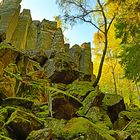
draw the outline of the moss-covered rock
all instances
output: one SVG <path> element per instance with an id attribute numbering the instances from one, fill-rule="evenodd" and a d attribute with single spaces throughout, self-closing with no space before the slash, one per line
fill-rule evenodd
<path id="1" fill-rule="evenodd" d="M 49 140 L 53 138 L 52 134 L 52 130 L 48 129 L 39 129 L 41 130 L 33 131 L 29 134 L 29 135 L 26 140 Z"/>
<path id="2" fill-rule="evenodd" d="M 17 110 L 13 113 L 12 114 L 9 119 L 6 123 L 5 125 L 7 129 L 9 132 L 10 133 L 14 134 L 15 138 L 20 139 L 25 139 L 31 131 L 40 129 L 44 127 L 43 123 L 37 118 L 33 115 L 34 114 L 29 113 L 19 110 Z"/>
<path id="3" fill-rule="evenodd" d="M 89 92 L 85 99 L 84 99 L 82 103 L 83 105 L 79 110 L 77 113 L 79 116 L 85 116 L 88 112 L 91 107 L 96 106 L 101 106 L 102 105 L 102 101 L 104 97 L 104 94 L 100 92 L 99 92 L 96 90 Z"/>
<path id="4" fill-rule="evenodd" d="M 123 98 L 119 95 L 113 94 L 105 94 L 105 96 L 103 100 L 103 105 L 107 108 L 107 112 L 110 118 L 113 123 L 117 120 L 118 116 L 118 114 L 122 111 L 126 110 L 126 109 Z"/>
<path id="5" fill-rule="evenodd" d="M 72 118 L 75 114 L 75 113 L 82 105 L 83 104 L 74 97 L 66 94 L 65 94 L 61 92 L 53 96 L 52 105 L 53 116 L 56 118 L 60 119 L 64 119 L 68 120 Z"/>
<path id="6" fill-rule="evenodd" d="M 27 138 L 27 140 L 51 140 L 49 139 L 60 140 L 62 137 L 62 131 L 67 121 L 62 119 L 57 119 L 49 117 L 48 118 L 47 117 L 45 121 L 44 119 L 45 125 L 45 129 L 41 129 L 36 131 L 32 131 Z"/>
<path id="7" fill-rule="evenodd" d="M 83 99 L 86 95 L 88 93 L 96 89 L 93 88 L 93 87 L 91 82 L 85 81 L 74 81 L 73 83 L 68 85 L 67 88 L 67 93 L 77 98 L 81 101 L 83 100 Z"/>
<path id="8" fill-rule="evenodd" d="M 79 74 L 79 72 L 77 68 L 75 63 L 71 57 L 66 53 L 65 52 L 64 48 L 58 49 L 56 53 L 54 49 L 50 55 L 50 58 L 46 63 L 44 66 L 45 71 L 52 83 L 62 83 L 67 84 L 71 83 L 78 78 Z"/>
<path id="9" fill-rule="evenodd" d="M 130 111 L 123 111 L 119 113 L 119 117 L 115 123 L 114 124 L 114 129 L 116 130 L 120 130 L 124 131 L 127 135 L 128 136 L 133 140 L 139 140 L 140 138 L 140 114 L 139 110 L 132 110 Z"/>
<path id="10" fill-rule="evenodd" d="M 70 140 L 74 139 L 83 140 L 114 140 L 116 139 L 112 137 L 107 130 L 105 130 L 94 124 L 88 120 L 84 118 L 80 117 L 78 118 L 74 118 L 69 121 L 64 128 L 63 131 L 62 139 L 65 138 L 63 139 Z"/>
<path id="11" fill-rule="evenodd" d="M 113 126 L 111 121 L 108 115 L 107 116 L 107 112 L 101 108 L 97 106 L 92 106 L 94 107 L 91 107 L 85 116 L 87 118 L 92 122 L 101 127 L 105 127 L 107 129 L 112 129 Z"/>
<path id="12" fill-rule="evenodd" d="M 31 108 L 34 102 L 25 98 L 15 97 L 8 97 L 10 98 L 6 98 L 5 101 L 4 99 L 1 105 L 4 106 L 20 106 L 28 109 L 32 109 Z"/>
<path id="13" fill-rule="evenodd" d="M 45 128 L 51 129 L 53 132 L 53 134 L 56 134 L 57 136 L 61 135 L 62 130 L 65 125 L 66 125 L 67 121 L 63 119 L 58 119 L 49 117 L 45 119 L 47 120 L 44 121 Z"/>

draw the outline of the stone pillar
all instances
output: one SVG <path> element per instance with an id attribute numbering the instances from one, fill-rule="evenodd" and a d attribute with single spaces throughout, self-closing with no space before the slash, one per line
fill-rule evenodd
<path id="1" fill-rule="evenodd" d="M 81 47 L 80 46 L 76 44 L 77 45 L 72 46 L 72 48 L 70 48 L 70 54 L 76 64 L 79 69 L 80 67 L 80 63 L 81 51 Z"/>
<path id="2" fill-rule="evenodd" d="M 27 37 L 28 31 L 30 25 L 32 20 L 31 17 L 30 10 L 24 9 L 19 18 L 19 21 L 14 33 L 10 42 L 10 43 L 19 49 L 24 50 L 25 50 Z"/>
<path id="3" fill-rule="evenodd" d="M 55 33 L 52 44 L 51 49 L 58 51 L 58 52 L 62 50 L 60 49 L 63 49 L 65 53 L 64 39 L 63 33 L 61 28 L 58 28 L 56 32 Z"/>
<path id="4" fill-rule="evenodd" d="M 37 48 L 37 40 L 39 29 L 40 22 L 36 20 L 37 21 L 32 21 L 32 22 L 29 29 L 28 33 L 27 38 L 26 50 L 33 50 Z"/>
<path id="5" fill-rule="evenodd" d="M 49 21 L 45 19 L 41 22 L 40 29 L 38 36 L 37 46 L 39 50 L 46 50 L 50 49 L 53 41 L 54 35 L 57 29 L 57 23 L 55 22 Z"/>
<path id="6" fill-rule="evenodd" d="M 11 39 L 17 25 L 20 12 L 20 4 L 21 0 L 3 0 L 2 4 L 0 6 L 0 37 L 3 37 L 0 39 L 1 41 L 6 40 L 8 42 L 10 42 Z"/>
<path id="7" fill-rule="evenodd" d="M 81 46 L 81 51 L 82 49 L 81 53 L 80 64 L 80 71 L 87 75 L 93 75 L 93 65 L 91 61 L 91 50 L 90 43 L 83 43 Z"/>

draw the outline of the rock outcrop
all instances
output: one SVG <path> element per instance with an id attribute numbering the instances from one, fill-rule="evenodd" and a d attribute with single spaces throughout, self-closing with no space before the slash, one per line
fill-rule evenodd
<path id="1" fill-rule="evenodd" d="M 0 140 L 140 140 L 140 115 L 138 107 L 126 108 L 123 98 L 118 95 L 106 94 L 97 89 L 92 86 L 94 78 L 93 71 L 93 65 L 91 59 L 91 52 L 90 43 L 83 43 L 81 46 L 77 45 L 70 47 L 70 45 L 65 43 L 63 33 L 61 29 L 57 27 L 57 23 L 53 21 L 49 21 L 45 19 L 41 22 L 32 20 L 30 10 L 24 9 L 20 14 L 20 0 L 3 0 L 2 6 L 0 4 Z"/>

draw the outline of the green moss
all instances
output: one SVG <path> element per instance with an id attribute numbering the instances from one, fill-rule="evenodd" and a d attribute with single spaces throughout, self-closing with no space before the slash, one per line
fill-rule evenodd
<path id="1" fill-rule="evenodd" d="M 13 140 L 10 138 L 6 137 L 2 135 L 0 135 L 0 140 Z"/>
<path id="2" fill-rule="evenodd" d="M 140 119 L 140 111 L 135 111 L 137 112 L 133 111 L 129 112 L 130 111 L 122 111 L 121 113 L 120 111 L 119 117 L 126 117 L 130 120 L 131 120 L 134 119 L 132 120 L 136 119 Z"/>
<path id="3" fill-rule="evenodd" d="M 94 89 L 91 82 L 83 81 L 76 81 L 71 84 L 67 86 L 67 93 L 76 97 L 80 99 L 81 98 L 83 97 L 81 96 L 85 96 L 87 92 L 94 90 Z"/>
<path id="4" fill-rule="evenodd" d="M 51 129 L 54 135 L 59 136 L 57 137 L 61 136 L 62 132 L 62 131 L 64 127 L 67 122 L 67 121 L 63 119 L 58 119 L 49 117 L 47 118 L 46 119 L 44 123 L 45 123 L 45 128 L 49 129 L 47 130 Z"/>
<path id="5" fill-rule="evenodd" d="M 96 97 L 100 94 L 96 91 L 94 91 L 90 92 L 90 93 L 85 99 L 82 103 L 83 105 L 79 110 L 77 113 L 79 116 L 85 116 L 85 115 L 91 106 L 94 102 L 95 101 L 96 103 Z"/>
<path id="6" fill-rule="evenodd" d="M 97 138 L 95 139 L 106 140 L 115 140 L 109 133 L 106 129 L 102 128 L 99 128 L 101 127 L 94 124 L 88 120 L 84 118 L 80 117 L 78 118 L 74 118 L 69 121 L 66 125 L 63 130 L 63 137 L 69 140 L 70 139 L 74 138 L 78 138 L 82 136 L 84 139 L 89 140 L 95 137 Z"/>
<path id="7" fill-rule="evenodd" d="M 122 100 L 122 97 L 120 95 L 112 94 L 106 94 L 103 100 L 103 104 L 109 106 L 111 106 L 118 103 Z"/>

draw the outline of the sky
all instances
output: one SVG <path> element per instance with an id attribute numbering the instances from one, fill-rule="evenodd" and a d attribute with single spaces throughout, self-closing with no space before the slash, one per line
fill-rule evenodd
<path id="1" fill-rule="evenodd" d="M 52 17 L 57 16 L 62 14 L 58 6 L 55 1 L 57 0 L 22 0 L 21 5 L 21 12 L 24 9 L 30 9 L 31 11 L 32 19 L 35 20 L 40 20 L 40 21 L 45 18 L 45 19 L 54 21 L 53 20 L 55 19 Z M 74 44 L 78 44 L 80 45 L 85 42 L 91 42 L 91 47 L 93 47 L 93 35 L 95 31 L 96 31 L 94 27 L 88 24 L 84 23 L 82 24 L 80 23 L 71 28 L 71 27 L 67 30 L 64 33 L 65 37 L 68 38 L 70 45 L 73 46 Z"/>

